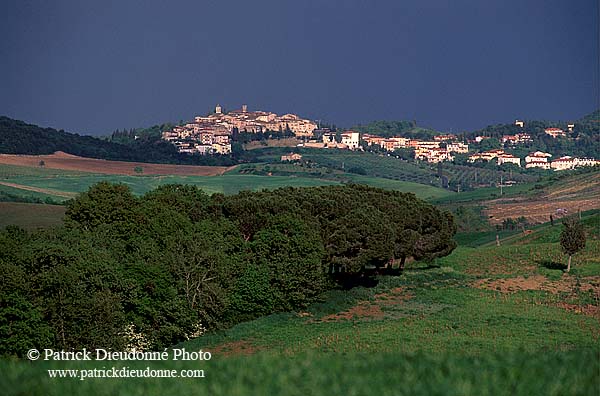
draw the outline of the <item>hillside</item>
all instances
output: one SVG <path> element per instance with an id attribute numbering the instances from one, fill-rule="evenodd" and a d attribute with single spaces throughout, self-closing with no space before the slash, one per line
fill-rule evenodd
<path id="1" fill-rule="evenodd" d="M 231 158 L 216 156 L 191 156 L 178 153 L 173 145 L 162 142 L 142 140 L 136 143 L 127 145 L 116 143 L 90 136 L 84 136 L 50 128 L 44 128 L 0 115 L 0 154 L 28 154 L 32 155 L 51 154 L 58 151 L 85 157 L 114 160 L 165 163 L 173 163 L 207 165 L 231 165 L 235 162 Z"/>
<path id="2" fill-rule="evenodd" d="M 569 138 L 553 138 L 545 133 L 545 129 L 554 127 L 567 131 L 567 126 L 572 121 L 525 120 L 523 129 L 513 123 L 505 124 L 490 125 L 484 128 L 464 134 L 466 138 L 472 139 L 476 136 L 484 136 L 499 139 L 504 135 L 513 135 L 519 133 L 526 133 L 531 136 L 532 142 L 520 145 L 513 150 L 509 150 L 511 153 L 522 156 L 526 155 L 528 151 L 534 151 L 538 150 L 548 152 L 558 156 L 568 155 L 573 156 L 592 157 L 596 158 L 600 156 L 600 109 L 572 122 L 575 126 Z"/>
<path id="3" fill-rule="evenodd" d="M 197 393 L 217 395 L 270 394 L 287 395 L 379 394 L 384 395 L 400 394 L 423 395 L 437 394 L 462 395 L 541 395 L 594 394 L 599 384 L 598 338 L 600 334 L 598 302 L 600 281 L 599 243 L 597 236 L 589 239 L 586 249 L 575 256 L 576 263 L 570 275 L 562 273 L 564 258 L 556 241 L 554 229 L 547 228 L 539 233 L 547 236 L 525 246 L 518 241 L 499 247 L 459 248 L 451 255 L 431 263 L 411 263 L 401 276 L 380 276 L 376 287 L 329 291 L 316 303 L 301 311 L 275 314 L 240 324 L 230 329 L 204 335 L 173 347 L 212 352 L 211 361 L 127 362 L 133 368 L 202 369 L 204 378 L 174 381 L 116 379 L 54 380 L 45 375 L 47 369 L 90 369 L 105 366 L 106 362 L 2 362 L 2 370 L 15 394 L 42 393 L 56 395 L 71 393 L 116 394 L 143 388 L 145 394 L 158 395 L 170 391 L 176 382 L 179 393 Z M 598 214 L 583 219 L 588 227 L 598 224 Z"/>

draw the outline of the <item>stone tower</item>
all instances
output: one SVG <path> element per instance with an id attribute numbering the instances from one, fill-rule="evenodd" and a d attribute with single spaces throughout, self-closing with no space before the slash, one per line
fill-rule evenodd
<path id="1" fill-rule="evenodd" d="M 222 114 L 222 108 L 218 103 L 217 106 L 215 108 L 215 113 L 218 114 Z"/>

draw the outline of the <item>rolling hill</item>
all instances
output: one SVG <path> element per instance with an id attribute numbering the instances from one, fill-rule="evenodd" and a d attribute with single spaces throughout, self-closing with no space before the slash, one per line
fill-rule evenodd
<path id="1" fill-rule="evenodd" d="M 235 162 L 231 158 L 218 156 L 191 156 L 178 153 L 175 147 L 168 143 L 157 141 L 143 141 L 126 145 L 108 141 L 90 136 L 84 136 L 50 128 L 44 128 L 0 115 L 0 154 L 14 154 L 47 155 L 59 151 L 84 157 L 113 160 L 204 165 L 231 165 Z"/>

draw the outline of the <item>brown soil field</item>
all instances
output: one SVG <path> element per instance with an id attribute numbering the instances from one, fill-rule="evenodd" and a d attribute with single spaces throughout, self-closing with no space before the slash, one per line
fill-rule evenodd
<path id="1" fill-rule="evenodd" d="M 600 208 L 600 173 L 595 173 L 584 177 L 576 177 L 571 181 L 553 186 L 544 194 L 535 198 L 520 198 L 498 199 L 486 202 L 487 208 L 484 212 L 493 224 L 500 224 L 504 219 L 511 218 L 515 219 L 523 216 L 531 223 L 541 223 L 550 221 L 550 214 L 557 220 L 564 215 L 568 215 L 587 210 Z"/>
<path id="2" fill-rule="evenodd" d="M 210 349 L 210 351 L 213 355 L 218 356 L 246 355 L 250 355 L 260 350 L 260 348 L 253 345 L 249 341 L 245 340 L 241 340 L 239 341 L 235 341 L 222 344 Z"/>
<path id="3" fill-rule="evenodd" d="M 233 167 L 160 164 L 103 160 L 76 156 L 59 151 L 51 155 L 18 155 L 0 154 L 0 164 L 34 167 L 39 167 L 40 161 L 44 161 L 46 168 L 97 173 L 106 174 L 129 175 L 140 175 L 133 169 L 140 166 L 143 170 L 142 175 L 168 175 L 191 176 L 213 176 L 222 174 Z"/>
<path id="4" fill-rule="evenodd" d="M 548 280 L 544 275 L 534 275 L 526 278 L 521 276 L 513 278 L 491 279 L 487 278 L 478 280 L 472 283 L 473 287 L 482 289 L 498 291 L 502 293 L 514 293 L 522 291 L 534 290 L 545 291 L 555 295 L 560 293 L 564 296 L 575 296 L 580 292 L 591 292 L 596 300 L 600 300 L 600 276 L 595 276 L 576 278 L 565 274 L 562 279 L 554 281 Z M 600 319 L 600 307 L 596 304 L 588 304 L 578 305 L 560 301 L 552 304 L 561 308 L 578 313 L 598 318 Z"/>
<path id="5" fill-rule="evenodd" d="M 363 319 L 372 320 L 379 320 L 383 319 L 385 315 L 382 309 L 385 306 L 392 306 L 398 304 L 402 304 L 406 301 L 412 299 L 413 295 L 402 288 L 395 288 L 388 293 L 384 293 L 375 295 L 375 301 L 361 301 L 355 306 L 346 311 L 334 314 L 328 315 L 319 320 L 323 322 L 355 320 Z M 310 322 L 314 322 L 314 320 L 310 320 Z"/>
<path id="6" fill-rule="evenodd" d="M 526 278 L 522 276 L 512 278 L 503 278 L 492 280 L 488 278 L 475 281 L 472 285 L 477 288 L 499 291 L 503 293 L 513 293 L 518 291 L 537 290 L 546 291 L 555 294 L 562 292 L 566 293 L 570 293 L 577 289 L 580 291 L 591 291 L 596 297 L 600 298 L 600 277 L 596 276 L 577 278 L 564 274 L 563 279 L 555 281 L 548 280 L 544 275 L 533 275 Z"/>
<path id="7" fill-rule="evenodd" d="M 563 216 L 558 213 L 561 211 L 567 215 L 576 213 L 580 210 L 583 211 L 600 208 L 600 195 L 586 199 L 562 200 L 537 200 L 508 203 L 500 200 L 492 201 L 488 202 L 488 209 L 483 212 L 489 217 L 492 224 L 501 224 L 503 220 L 509 218 L 516 219 L 522 216 L 526 218 L 528 222 L 533 224 L 546 222 L 550 221 L 550 215 L 553 215 L 554 219 L 558 219 Z"/>

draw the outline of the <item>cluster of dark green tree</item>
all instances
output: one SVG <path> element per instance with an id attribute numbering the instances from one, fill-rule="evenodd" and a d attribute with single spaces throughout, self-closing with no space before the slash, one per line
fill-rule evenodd
<path id="1" fill-rule="evenodd" d="M 253 141 L 265 141 L 270 139 L 279 140 L 281 139 L 295 137 L 295 134 L 287 127 L 286 129 L 282 129 L 275 131 L 268 130 L 261 132 L 248 132 L 244 130 L 240 131 L 236 128 L 233 129 L 232 136 L 232 141 L 242 143 L 244 144 Z"/>
<path id="2" fill-rule="evenodd" d="M 229 156 L 210 156 L 190 155 L 179 153 L 175 146 L 162 140 L 153 133 L 142 134 L 142 139 L 124 139 L 124 134 L 119 132 L 113 140 L 105 140 L 90 136 L 83 136 L 49 128 L 43 128 L 6 117 L 0 115 L 0 153 L 9 154 L 28 154 L 32 155 L 51 154 L 57 151 L 62 151 L 72 154 L 86 157 L 112 160 L 203 165 L 232 165 L 237 162 Z"/>
<path id="3" fill-rule="evenodd" d="M 232 196 L 208 195 L 192 186 L 166 185 L 137 198 L 126 186 L 100 182 L 69 203 L 64 227 L 30 233 L 12 226 L 0 233 L 0 353 L 21 355 L 30 348 L 125 348 L 136 339 L 149 348 L 164 348 L 194 335 L 200 325 L 209 330 L 225 327 L 266 314 L 303 308 L 326 290 L 350 279 L 364 277 L 367 271 L 382 267 L 397 258 L 402 266 L 406 258 L 429 259 L 449 254 L 454 248 L 455 225 L 452 216 L 408 194 L 360 186 L 335 186 L 242 193 Z"/>

